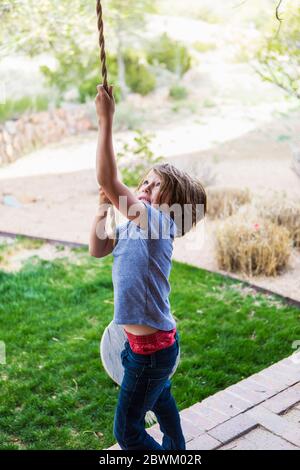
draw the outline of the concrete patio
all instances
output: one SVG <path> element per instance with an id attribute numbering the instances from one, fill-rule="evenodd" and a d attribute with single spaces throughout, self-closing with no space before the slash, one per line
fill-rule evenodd
<path id="1" fill-rule="evenodd" d="M 300 450 L 300 352 L 294 354 L 247 378 L 223 390 L 180 412 L 183 431 L 186 438 L 186 450 L 267 450 Z M 158 442 L 162 443 L 162 436 L 158 423 L 146 429 Z M 116 444 L 108 450 L 120 450 L 120 446 Z"/>

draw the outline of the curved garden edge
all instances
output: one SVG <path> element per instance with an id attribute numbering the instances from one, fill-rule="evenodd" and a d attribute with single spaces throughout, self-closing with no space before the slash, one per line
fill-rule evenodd
<path id="1" fill-rule="evenodd" d="M 300 302 L 296 299 L 286 296 L 265 288 L 258 285 L 231 275 L 223 273 L 219 271 L 214 271 L 203 268 L 199 268 L 213 274 L 218 274 L 223 277 L 237 282 L 258 292 L 271 296 L 279 297 L 283 300 L 288 304 L 300 308 Z M 29 235 L 17 233 L 0 231 L 0 237 L 7 237 L 11 238 L 22 237 L 51 244 L 56 245 L 56 244 L 66 246 L 72 248 L 88 248 L 88 245 L 84 243 L 55 239 L 40 237 Z"/>

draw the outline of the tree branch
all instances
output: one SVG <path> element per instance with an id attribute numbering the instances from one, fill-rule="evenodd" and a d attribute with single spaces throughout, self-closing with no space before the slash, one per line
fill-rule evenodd
<path id="1" fill-rule="evenodd" d="M 279 0 L 278 5 L 277 3 L 275 14 L 276 18 L 279 22 L 279 26 L 275 37 L 277 37 L 279 34 L 281 27 L 282 21 L 283 21 L 282 17 L 281 19 L 279 15 L 279 11 L 282 1 L 283 0 Z"/>

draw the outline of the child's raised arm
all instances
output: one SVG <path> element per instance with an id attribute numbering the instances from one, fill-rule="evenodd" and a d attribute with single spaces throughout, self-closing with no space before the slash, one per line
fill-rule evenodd
<path id="1" fill-rule="evenodd" d="M 128 187 L 119 180 L 118 176 L 116 160 L 114 152 L 112 134 L 113 118 L 115 110 L 115 104 L 112 92 L 112 86 L 109 87 L 109 94 L 101 84 L 97 86 L 98 93 L 95 100 L 99 127 L 96 160 L 96 174 L 98 183 L 103 189 L 105 193 L 115 207 L 127 218 L 138 224 L 144 220 L 146 210 L 145 206 Z"/>

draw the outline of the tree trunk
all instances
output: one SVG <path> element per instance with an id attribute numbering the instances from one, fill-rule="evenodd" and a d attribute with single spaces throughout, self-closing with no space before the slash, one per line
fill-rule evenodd
<path id="1" fill-rule="evenodd" d="M 117 19 L 117 28 L 116 32 L 117 40 L 117 54 L 118 76 L 118 83 L 120 87 L 121 93 L 121 99 L 124 100 L 129 92 L 128 88 L 126 84 L 126 76 L 125 63 L 123 54 L 122 33 L 122 20 L 120 16 L 118 14 Z"/>
<path id="2" fill-rule="evenodd" d="M 118 82 L 120 87 L 122 100 L 123 99 L 125 99 L 129 91 L 126 82 L 125 64 L 124 60 L 123 53 L 120 41 L 118 41 L 117 54 L 118 74 Z"/>

